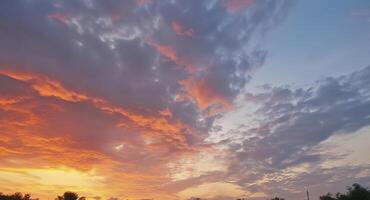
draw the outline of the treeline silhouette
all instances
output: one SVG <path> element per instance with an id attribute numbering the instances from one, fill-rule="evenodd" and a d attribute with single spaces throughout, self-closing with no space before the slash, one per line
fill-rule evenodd
<path id="1" fill-rule="evenodd" d="M 341 193 L 337 193 L 334 195 L 330 193 L 328 193 L 325 195 L 319 197 L 319 200 L 370 200 L 370 190 L 366 188 L 365 188 L 359 184 L 356 183 L 351 186 L 347 188 L 347 192 L 343 194 Z M 23 195 L 21 192 L 16 192 L 16 193 L 8 195 L 6 194 L 0 193 L 0 200 L 40 200 L 37 198 L 31 198 L 31 194 L 27 194 Z M 58 196 L 53 200 L 86 200 L 86 198 L 84 197 L 79 197 L 78 193 L 67 191 L 62 196 Z M 276 197 L 271 199 L 269 200 L 286 200 L 283 198 Z M 200 198 L 192 198 L 192 200 L 203 200 Z M 238 200 L 248 200 L 245 198 L 238 198 L 240 199 L 235 199 Z"/>
<path id="2" fill-rule="evenodd" d="M 347 188 L 347 192 L 344 194 L 338 193 L 334 195 L 330 193 L 320 197 L 320 200 L 370 200 L 370 190 L 367 189 L 363 187 L 359 184 L 353 184 L 352 186 Z"/>
<path id="3" fill-rule="evenodd" d="M 0 200 L 40 200 L 37 198 L 31 198 L 31 196 L 32 195 L 28 194 L 23 195 L 22 193 L 18 192 L 16 192 L 16 193 L 8 195 L 1 193 L 0 194 Z M 83 197 L 79 197 L 79 196 L 77 193 L 68 191 L 61 196 L 58 196 L 54 199 L 57 200 L 84 200 L 87 198 Z"/>

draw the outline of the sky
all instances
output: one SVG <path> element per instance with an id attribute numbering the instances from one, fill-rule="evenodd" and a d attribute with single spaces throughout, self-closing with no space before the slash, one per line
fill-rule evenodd
<path id="1" fill-rule="evenodd" d="M 307 187 L 313 199 L 328 192 L 342 192 L 354 182 L 370 187 L 370 158 L 367 151 L 370 144 L 370 16 L 370 2 L 366 0 L 203 0 L 107 0 L 25 1 L 3 0 L 0 4 L 0 192 L 9 193 L 20 191 L 42 199 L 52 199 L 66 191 L 74 191 L 90 200 L 187 200 L 197 197 L 210 200 L 232 200 L 238 198 L 257 200 L 278 196 L 288 199 L 305 199 Z"/>

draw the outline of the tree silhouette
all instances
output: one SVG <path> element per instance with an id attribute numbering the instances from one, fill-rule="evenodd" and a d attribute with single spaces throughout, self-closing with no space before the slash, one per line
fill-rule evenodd
<path id="1" fill-rule="evenodd" d="M 25 194 L 23 197 L 22 193 L 18 192 L 16 192 L 16 193 L 8 195 L 7 195 L 0 193 L 0 200 L 39 200 L 37 199 L 32 199 L 30 194 Z"/>
<path id="2" fill-rule="evenodd" d="M 346 194 L 337 193 L 335 196 L 330 193 L 327 194 L 323 196 L 320 196 L 320 200 L 370 200 L 370 190 L 367 189 L 363 187 L 359 184 L 355 183 L 350 187 L 347 188 L 347 190 Z"/>
<path id="3" fill-rule="evenodd" d="M 331 193 L 329 193 L 323 196 L 320 196 L 320 200 L 336 200 L 336 197 L 335 199 Z"/>
<path id="4" fill-rule="evenodd" d="M 347 192 L 344 194 L 338 193 L 335 195 L 329 193 L 325 195 L 319 197 L 320 200 L 370 200 L 370 190 L 361 186 L 361 185 L 356 183 L 351 186 L 352 187 L 347 187 Z M 39 200 L 37 199 L 33 199 L 30 194 L 26 194 L 24 196 L 21 192 L 17 192 L 13 194 L 7 195 L 0 192 L 0 200 Z M 87 198 L 83 197 L 79 197 L 78 193 L 67 191 L 61 196 L 56 196 L 58 197 L 54 199 L 56 200 L 84 200 Z M 284 200 L 284 198 L 275 197 L 270 200 Z M 202 200 L 199 198 L 195 198 L 193 197 L 189 199 L 192 200 Z M 240 198 L 236 200 L 247 200 L 243 198 L 240 199 Z"/>
<path id="5" fill-rule="evenodd" d="M 79 197 L 77 193 L 68 191 L 64 193 L 63 196 L 59 196 L 54 200 L 85 200 L 85 197 Z"/>
<path id="6" fill-rule="evenodd" d="M 271 200 L 286 200 L 284 198 L 274 197 L 276 198 L 272 198 Z"/>

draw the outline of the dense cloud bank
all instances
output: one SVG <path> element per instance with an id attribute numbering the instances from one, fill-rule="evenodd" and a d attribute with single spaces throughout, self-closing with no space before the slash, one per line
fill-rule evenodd
<path id="1" fill-rule="evenodd" d="M 37 168 L 65 166 L 88 172 L 94 168 L 99 184 L 111 183 L 109 190 L 118 196 L 140 197 L 155 193 L 166 182 L 171 182 L 172 176 L 168 171 L 177 161 L 201 152 L 212 152 L 212 145 L 204 142 L 215 119 L 233 109 L 233 102 L 248 82 L 256 69 L 260 67 L 266 58 L 267 52 L 259 47 L 259 40 L 272 28 L 284 19 L 291 5 L 290 1 L 215 0 L 205 1 L 190 0 L 182 1 L 139 0 L 133 1 L 95 1 L 91 0 L 67 1 L 17 1 L 7 0 L 0 3 L 0 86 L 1 96 L 0 121 L 1 167 L 14 168 L 24 167 Z M 164 192 L 155 197 L 171 199 L 177 191 Z M 102 179 L 99 175 L 106 174 Z"/>
<path id="2" fill-rule="evenodd" d="M 370 79 L 370 66 L 351 74 L 334 78 L 330 77 L 320 80 L 308 88 L 298 88 L 282 87 L 265 85 L 260 88 L 261 92 L 251 93 L 245 93 L 245 99 L 249 106 L 257 107 L 253 113 L 254 118 L 249 123 L 237 130 L 230 131 L 230 135 L 239 135 L 236 140 L 230 139 L 222 140 L 220 144 L 229 146 L 231 152 L 235 152 L 232 159 L 228 177 L 234 177 L 240 184 L 257 191 L 265 191 L 287 193 L 291 191 L 300 191 L 308 185 L 320 187 L 315 189 L 320 192 L 324 192 L 326 187 L 332 189 L 342 184 L 344 179 L 348 185 L 352 181 L 358 181 L 366 184 L 370 181 L 367 177 L 369 165 L 352 166 L 350 164 L 336 168 L 320 165 L 326 161 L 343 159 L 346 154 L 331 155 L 325 153 L 325 147 L 319 145 L 333 136 L 347 134 L 352 134 L 370 125 L 370 90 L 368 86 Z M 255 183 L 264 179 L 262 184 Z M 278 188 L 279 184 L 286 189 Z M 321 148 L 320 152 L 316 148 Z"/>

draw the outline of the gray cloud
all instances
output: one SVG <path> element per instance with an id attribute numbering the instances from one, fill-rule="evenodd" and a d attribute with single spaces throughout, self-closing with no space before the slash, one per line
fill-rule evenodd
<path id="1" fill-rule="evenodd" d="M 43 78 L 60 83 L 63 87 L 75 93 L 85 95 L 90 98 L 72 102 L 52 96 L 42 95 L 31 86 L 38 80 L 16 80 L 5 73 L 0 75 L 1 97 L 14 98 L 26 96 L 14 105 L 10 105 L 30 112 L 10 112 L 13 108 L 6 110 L 0 109 L 0 125 L 7 125 L 1 118 L 16 119 L 25 124 L 19 129 L 25 135 L 35 135 L 49 138 L 58 138 L 68 135 L 68 143 L 64 145 L 69 149 L 90 150 L 100 153 L 119 163 L 114 170 L 116 172 L 145 171 L 149 173 L 152 168 L 159 171 L 168 160 L 179 158 L 184 151 L 197 151 L 202 146 L 214 121 L 221 114 L 213 111 L 233 102 L 250 79 L 256 69 L 262 65 L 267 55 L 266 51 L 258 47 L 259 41 L 264 34 L 283 20 L 292 4 L 290 0 L 279 1 L 261 0 L 239 10 L 231 12 L 226 9 L 223 1 L 201 1 L 196 0 L 176 1 L 164 1 L 154 0 L 142 6 L 133 0 L 125 1 L 108 0 L 104 1 L 85 0 L 71 1 L 18 1 L 6 0 L 0 2 L 0 70 L 9 70 Z M 154 119 L 164 119 L 159 126 L 182 124 L 181 131 L 157 130 L 144 123 L 132 121 L 128 115 L 99 108 L 91 98 L 103 99 L 116 108 L 123 109 L 129 113 Z M 45 149 L 34 149 L 33 145 L 24 144 L 22 158 L 33 158 L 56 153 Z M 14 143 L 2 145 L 12 149 L 20 146 L 11 129 L 2 128 L 2 134 L 14 137 Z M 192 35 L 187 37 L 174 31 L 172 23 L 176 23 L 186 30 L 191 30 Z M 187 186 L 215 179 L 206 177 L 199 180 L 190 180 L 183 184 Z M 27 124 L 29 118 L 37 116 L 37 126 Z M 84 158 L 84 164 L 99 162 L 94 158 Z M 185 188 L 174 184 L 172 192 Z M 163 116 L 163 111 L 168 111 L 169 115 Z M 154 140 L 147 140 L 148 135 L 152 136 Z"/>
<path id="2" fill-rule="evenodd" d="M 254 114 L 259 117 L 254 121 L 259 125 L 242 131 L 234 131 L 234 134 L 239 134 L 246 138 L 242 142 L 238 141 L 228 140 L 230 149 L 235 152 L 229 170 L 230 176 L 235 178 L 241 184 L 253 191 L 270 191 L 271 195 L 281 189 L 280 194 L 294 194 L 293 190 L 288 187 L 295 187 L 295 191 L 301 191 L 296 187 L 303 187 L 308 184 L 312 185 L 320 183 L 324 188 L 331 183 L 330 179 L 323 178 L 343 175 L 348 178 L 339 177 L 336 181 L 344 180 L 351 177 L 351 181 L 355 181 L 354 175 L 347 172 L 339 173 L 334 173 L 337 169 L 332 169 L 329 176 L 328 171 L 315 166 L 328 159 L 339 159 L 314 151 L 314 147 L 335 134 L 350 134 L 370 124 L 370 113 L 369 109 L 370 103 L 370 92 L 369 88 L 370 66 L 361 70 L 348 75 L 335 78 L 328 77 L 315 83 L 313 87 L 293 89 L 286 87 L 279 87 L 263 86 L 263 92 L 254 94 L 246 93 L 246 101 L 255 105 L 259 106 Z M 290 176 L 284 176 L 285 171 L 306 164 L 317 170 L 301 174 L 292 181 Z M 358 168 L 344 167 L 339 170 L 357 173 L 367 166 L 359 166 Z M 268 177 L 272 178 L 264 184 L 254 184 L 253 182 Z M 288 191 L 283 191 L 279 186 L 283 186 Z"/>
<path id="3" fill-rule="evenodd" d="M 221 2 L 211 1 L 201 3 L 194 1 L 181 1 L 171 2 L 153 1 L 141 7 L 134 1 L 103 1 L 62 1 L 44 2 L 30 1 L 24 2 L 2 1 L 1 12 L 0 66 L 45 75 L 51 79 L 59 81 L 68 88 L 91 95 L 104 98 L 116 105 L 141 114 L 155 116 L 168 107 L 174 115 L 173 121 L 179 121 L 206 133 L 213 120 L 211 117 L 200 124 L 199 119 L 203 111 L 196 102 L 187 100 L 182 101 L 174 100 L 177 95 L 183 95 L 186 90 L 180 81 L 191 79 L 202 85 L 197 88 L 211 91 L 216 96 L 220 96 L 231 102 L 248 81 L 254 68 L 262 64 L 266 55 L 266 51 L 249 47 L 250 40 L 261 32 L 271 28 L 283 18 L 290 5 L 289 1 L 258 1 L 244 12 L 232 13 L 226 11 Z M 146 42 L 149 39 L 160 45 L 166 45 L 172 48 L 178 56 L 194 65 L 197 72 L 193 74 L 188 74 L 181 64 L 171 61 Z M 172 21 L 193 29 L 194 38 L 179 37 L 171 28 Z M 189 136 L 189 142 L 195 139 Z"/>

